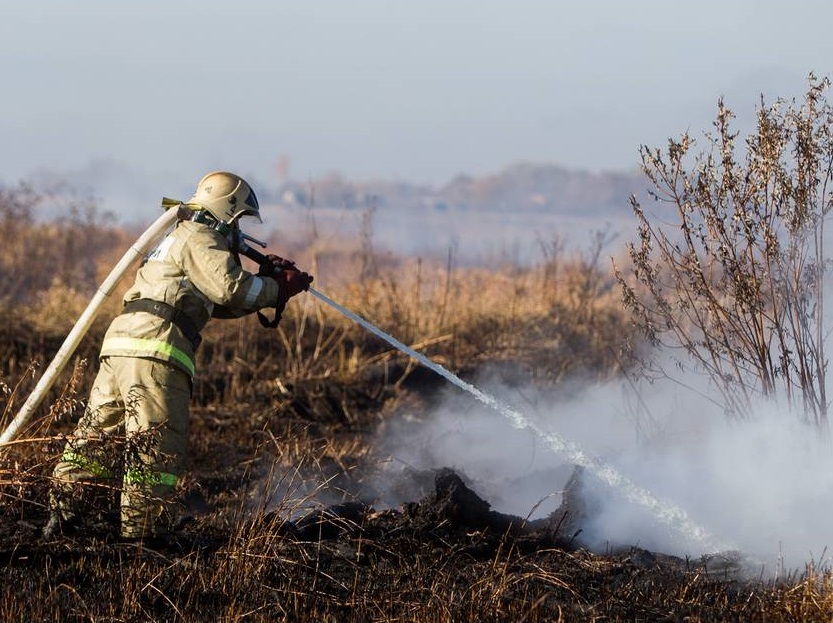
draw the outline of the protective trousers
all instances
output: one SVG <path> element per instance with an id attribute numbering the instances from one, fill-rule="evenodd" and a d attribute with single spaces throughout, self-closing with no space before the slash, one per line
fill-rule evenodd
<path id="1" fill-rule="evenodd" d="M 139 538 L 165 532 L 171 523 L 172 499 L 187 448 L 191 383 L 188 374 L 167 363 L 151 359 L 128 357 L 104 357 L 90 395 L 87 408 L 54 470 L 56 485 L 51 502 L 67 522 L 82 513 L 79 503 L 85 496 L 76 487 L 86 484 L 117 485 L 121 477 L 120 507 L 121 535 L 128 538 Z"/>

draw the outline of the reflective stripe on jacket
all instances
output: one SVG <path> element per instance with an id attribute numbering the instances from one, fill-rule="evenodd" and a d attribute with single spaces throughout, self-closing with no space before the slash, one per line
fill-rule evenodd
<path id="1" fill-rule="evenodd" d="M 255 275 L 244 270 L 229 249 L 226 237 L 206 225 L 183 220 L 157 247 L 138 271 L 135 282 L 125 295 L 124 302 L 142 298 L 162 301 L 186 314 L 200 331 L 212 316 L 216 305 L 223 316 L 241 316 L 264 308 L 276 306 L 279 286 L 275 280 Z M 101 356 L 124 356 L 153 358 L 172 363 L 192 376 L 195 372 L 193 344 L 174 324 L 151 313 L 141 311 L 117 315 L 108 329 L 102 345 Z"/>

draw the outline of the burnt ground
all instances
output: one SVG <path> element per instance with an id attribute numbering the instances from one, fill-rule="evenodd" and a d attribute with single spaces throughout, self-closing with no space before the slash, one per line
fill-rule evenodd
<path id="1" fill-rule="evenodd" d="M 627 545 L 598 556 L 581 547 L 581 520 L 591 511 L 581 499 L 581 471 L 577 471 L 560 507 L 548 518 L 531 522 L 497 512 L 466 484 L 465 476 L 448 469 L 410 475 L 423 485 L 424 495 L 395 509 L 375 509 L 350 494 L 365 464 L 374 462 L 361 440 L 368 430 L 338 422 L 315 423 L 290 418 L 275 404 L 265 411 L 202 409 L 194 414 L 193 448 L 180 525 L 170 539 L 136 543 L 120 540 L 111 514 L 91 511 L 82 534 L 41 538 L 49 463 L 35 465 L 22 474 L 4 467 L 3 475 L 17 474 L 14 486 L 7 484 L 0 506 L 0 621 L 554 621 L 671 621 L 812 620 L 813 611 L 792 607 L 786 597 L 792 589 L 743 580 L 702 560 L 685 560 Z M 301 473 L 326 484 L 326 495 L 292 483 Z M 292 447 L 321 449 L 314 457 Z M 59 442 L 43 450 L 54 457 Z"/>
<path id="2" fill-rule="evenodd" d="M 56 611 L 68 620 L 221 620 L 229 610 L 253 613 L 239 620 L 318 620 L 324 613 L 336 617 L 330 620 L 424 620 L 421 615 L 409 619 L 407 611 L 454 614 L 448 620 L 507 620 L 502 617 L 527 615 L 529 620 L 725 620 L 733 604 L 749 606 L 756 588 L 706 573 L 704 565 L 632 547 L 602 557 L 591 554 L 560 534 L 558 516 L 530 524 L 517 517 L 496 513 L 450 469 L 434 473 L 435 490 L 426 497 L 396 510 L 377 511 L 354 501 L 316 510 L 296 522 L 268 512 L 228 529 L 197 517 L 164 542 L 125 543 L 115 535 L 113 527 L 89 527 L 90 534 L 42 539 L 35 518 L 3 521 L 0 556 L 5 598 L 44 599 L 33 611 L 49 621 Z M 305 597 L 292 614 L 287 611 L 286 600 L 300 593 Z M 431 599 L 451 601 L 435 611 L 425 606 Z M 127 603 L 125 590 L 136 591 L 136 603 Z"/>

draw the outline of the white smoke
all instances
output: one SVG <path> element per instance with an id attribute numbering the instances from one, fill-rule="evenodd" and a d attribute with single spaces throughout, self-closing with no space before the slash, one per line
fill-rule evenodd
<path id="1" fill-rule="evenodd" d="M 651 420 L 637 418 L 622 386 L 612 385 L 586 387 L 569 398 L 528 388 L 484 385 L 480 388 L 510 405 L 537 427 L 578 445 L 584 452 L 598 458 L 660 502 L 683 510 L 690 521 L 715 538 L 709 543 L 663 524 L 645 507 L 603 484 L 596 492 L 602 509 L 583 530 L 583 538 L 600 552 L 612 545 L 635 545 L 663 553 L 694 558 L 709 554 L 714 541 L 761 562 L 761 572 L 769 575 L 801 568 L 808 562 L 826 566 L 827 546 L 833 543 L 833 454 L 829 445 L 794 415 L 764 404 L 749 421 L 729 421 L 712 401 L 674 385 L 653 385 L 642 397 L 652 413 Z M 559 455 L 532 431 L 515 429 L 504 416 L 451 387 L 439 406 L 428 414 L 408 413 L 386 426 L 379 443 L 394 459 L 392 464 L 417 469 L 454 468 L 467 478 L 472 488 L 498 511 L 531 518 L 544 517 L 560 506 L 561 493 L 573 469 L 568 457 Z M 387 504 L 402 502 L 392 495 L 413 493 L 387 490 Z"/>

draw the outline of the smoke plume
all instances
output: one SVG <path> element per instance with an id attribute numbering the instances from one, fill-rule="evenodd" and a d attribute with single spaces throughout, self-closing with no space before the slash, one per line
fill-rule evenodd
<path id="1" fill-rule="evenodd" d="M 678 509 L 722 545 L 760 562 L 763 573 L 771 575 L 804 567 L 804 563 L 827 564 L 826 549 L 831 540 L 830 513 L 833 508 L 833 456 L 828 443 L 795 416 L 770 404 L 761 405 L 752 419 L 732 422 L 709 400 L 675 386 L 652 386 L 642 397 L 652 416 L 637 416 L 624 388 L 614 384 L 588 387 L 565 394 L 485 383 L 480 388 L 512 406 L 537 427 L 574 443 L 671 509 Z M 537 519 L 558 509 L 562 492 L 573 467 L 569 458 L 557 453 L 535 433 L 513 427 L 505 417 L 452 387 L 448 389 L 439 407 L 428 413 L 404 413 L 380 433 L 380 446 L 392 456 L 388 488 L 382 492 L 383 501 L 394 506 L 410 494 L 394 476 L 404 472 L 452 467 L 467 478 L 473 489 L 499 511 Z M 599 552 L 616 545 L 634 545 L 669 554 L 697 558 L 710 553 L 714 544 L 663 524 L 656 511 L 634 502 L 615 488 L 594 479 L 593 494 L 601 510 L 583 527 L 583 539 Z"/>

